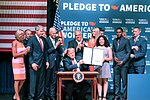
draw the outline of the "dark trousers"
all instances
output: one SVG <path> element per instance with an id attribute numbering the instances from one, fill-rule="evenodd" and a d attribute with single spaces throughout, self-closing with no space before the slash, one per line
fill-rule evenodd
<path id="1" fill-rule="evenodd" d="M 58 71 L 56 66 L 55 65 L 51 68 L 46 70 L 45 81 L 45 97 L 48 98 L 55 98 L 56 94 L 56 88 L 57 76 L 55 72 Z"/>
<path id="2" fill-rule="evenodd" d="M 30 76 L 29 71 L 29 55 L 27 55 L 29 54 L 25 55 L 24 59 L 25 65 L 26 75 L 26 79 L 21 90 L 22 99 L 25 100 L 29 99 L 28 98 L 29 92 L 29 85 L 30 79 L 29 74 Z"/>
<path id="3" fill-rule="evenodd" d="M 71 99 L 76 100 L 85 100 L 87 90 L 90 88 L 90 84 L 86 81 L 84 81 L 77 83 L 74 81 L 66 81 L 65 84 L 65 89 L 66 95 L 68 95 L 69 100 L 73 100 Z"/>
<path id="4" fill-rule="evenodd" d="M 145 69 L 145 65 L 141 66 L 137 66 L 131 65 L 129 69 L 129 74 L 144 74 Z"/>
<path id="5" fill-rule="evenodd" d="M 29 91 L 29 84 L 30 80 L 29 73 L 29 67 L 27 65 L 26 70 L 26 79 L 21 90 L 22 98 L 23 100 L 27 100 L 28 99 Z"/>
<path id="6" fill-rule="evenodd" d="M 121 95 L 121 80 L 122 78 L 123 92 L 123 96 L 122 96 L 125 100 L 127 97 L 127 77 L 128 67 L 116 66 L 114 68 L 114 98 L 116 99 L 120 99 Z"/>
<path id="7" fill-rule="evenodd" d="M 45 74 L 45 68 L 43 65 L 40 69 L 39 67 L 37 71 L 35 71 L 31 68 L 29 69 L 30 73 L 30 83 L 29 96 L 29 100 L 39 100 L 43 97 L 44 89 Z"/>

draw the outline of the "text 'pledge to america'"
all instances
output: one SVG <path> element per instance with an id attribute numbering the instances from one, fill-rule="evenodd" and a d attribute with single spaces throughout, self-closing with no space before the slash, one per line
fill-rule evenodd
<path id="1" fill-rule="evenodd" d="M 86 3 L 88 4 L 80 3 L 63 3 L 63 8 L 61 9 L 65 10 L 69 10 L 71 11 L 75 10 L 76 12 L 76 10 L 85 11 L 83 10 L 90 11 L 103 11 L 118 10 L 120 12 L 150 12 L 150 5 L 144 5 L 140 4 L 140 5 L 124 4 L 112 5 L 114 4 L 96 4 Z"/>

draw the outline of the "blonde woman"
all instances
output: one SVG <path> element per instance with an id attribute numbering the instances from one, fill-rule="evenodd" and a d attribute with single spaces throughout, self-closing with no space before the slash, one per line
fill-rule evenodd
<path id="1" fill-rule="evenodd" d="M 25 55 L 29 52 L 30 48 L 29 47 L 25 48 L 22 42 L 24 39 L 24 31 L 20 29 L 16 31 L 15 36 L 16 39 L 12 42 L 12 53 L 13 57 L 12 59 L 12 63 L 14 78 L 14 84 L 15 96 L 14 94 L 13 99 L 20 100 L 19 91 L 20 93 L 21 87 L 22 87 L 24 82 L 26 78 L 25 71 L 24 59 L 24 55 Z"/>

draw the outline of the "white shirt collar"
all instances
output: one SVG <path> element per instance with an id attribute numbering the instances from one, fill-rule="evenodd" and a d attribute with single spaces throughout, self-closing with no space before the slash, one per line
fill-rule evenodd
<path id="1" fill-rule="evenodd" d="M 76 41 L 78 44 L 82 44 L 83 38 L 80 42 L 76 40 Z"/>
<path id="2" fill-rule="evenodd" d="M 35 35 L 39 42 L 39 40 L 40 39 L 37 34 L 35 34 Z"/>
<path id="3" fill-rule="evenodd" d="M 138 39 L 140 35 L 138 35 L 135 39 L 137 40 Z"/>

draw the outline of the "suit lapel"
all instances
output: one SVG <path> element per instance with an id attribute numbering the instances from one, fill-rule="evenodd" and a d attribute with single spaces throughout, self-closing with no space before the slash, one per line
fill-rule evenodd
<path id="1" fill-rule="evenodd" d="M 76 48 L 78 44 L 76 40 L 74 40 L 75 46 Z"/>
<path id="2" fill-rule="evenodd" d="M 114 45 L 116 49 L 117 52 L 118 49 L 117 38 L 114 40 Z"/>
<path id="3" fill-rule="evenodd" d="M 124 42 L 122 41 L 124 41 L 124 37 L 121 37 L 120 41 L 119 39 L 119 47 L 117 43 L 117 50 L 119 50 Z"/>
<path id="4" fill-rule="evenodd" d="M 140 36 L 139 36 L 136 41 L 135 45 L 137 45 L 139 42 L 141 38 Z"/>
<path id="5" fill-rule="evenodd" d="M 53 47 L 54 48 L 53 44 L 50 38 L 51 37 L 48 37 L 48 41 L 49 47 Z"/>

